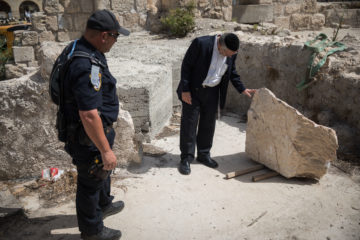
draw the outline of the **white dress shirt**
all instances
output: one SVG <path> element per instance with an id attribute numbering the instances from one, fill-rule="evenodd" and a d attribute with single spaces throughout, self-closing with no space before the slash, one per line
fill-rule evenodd
<path id="1" fill-rule="evenodd" d="M 219 84 L 220 82 L 222 77 L 226 71 L 227 67 L 228 67 L 226 63 L 226 57 L 220 54 L 218 50 L 218 36 L 215 36 L 215 38 L 212 56 L 211 63 L 206 78 L 201 85 L 209 87 L 213 87 Z"/>

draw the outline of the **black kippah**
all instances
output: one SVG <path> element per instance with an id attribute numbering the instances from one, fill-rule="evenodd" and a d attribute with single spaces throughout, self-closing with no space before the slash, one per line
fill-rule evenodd
<path id="1" fill-rule="evenodd" d="M 226 34 L 226 35 L 224 39 L 225 44 L 228 49 L 232 51 L 237 51 L 239 47 L 239 41 L 238 37 L 234 34 L 233 33 L 230 33 Z"/>

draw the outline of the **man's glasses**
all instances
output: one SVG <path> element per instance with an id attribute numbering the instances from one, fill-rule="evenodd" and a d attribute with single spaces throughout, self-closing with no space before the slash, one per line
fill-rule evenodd
<path id="1" fill-rule="evenodd" d="M 118 38 L 120 34 L 119 33 L 115 33 L 107 32 L 107 34 L 114 38 L 116 41 L 117 39 Z"/>

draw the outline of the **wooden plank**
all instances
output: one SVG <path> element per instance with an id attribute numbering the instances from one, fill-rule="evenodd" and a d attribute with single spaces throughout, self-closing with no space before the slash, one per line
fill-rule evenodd
<path id="1" fill-rule="evenodd" d="M 274 171 L 272 171 L 264 174 L 258 175 L 252 177 L 252 181 L 255 182 L 267 179 L 273 177 L 277 176 L 280 174 Z"/>
<path id="2" fill-rule="evenodd" d="M 239 176 L 244 175 L 248 173 L 260 170 L 264 168 L 265 168 L 265 166 L 260 164 L 259 164 L 257 165 L 256 165 L 252 167 L 242 170 L 231 172 L 227 173 L 226 175 L 226 179 L 228 179 Z"/>

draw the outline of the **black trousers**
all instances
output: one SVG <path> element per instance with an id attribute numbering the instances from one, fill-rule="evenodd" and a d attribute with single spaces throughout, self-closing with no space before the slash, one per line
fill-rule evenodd
<path id="1" fill-rule="evenodd" d="M 80 232 L 90 235 L 99 233 L 103 228 L 102 209 L 112 203 L 114 197 L 110 195 L 111 189 L 111 180 L 109 175 L 106 180 L 101 180 L 89 175 L 88 170 L 94 162 L 95 157 L 98 156 L 99 160 L 102 161 L 100 153 L 95 146 L 85 146 L 75 142 L 65 144 L 65 150 L 70 154 L 73 159 L 73 163 L 76 165 L 78 174 L 77 179 L 76 206 L 78 225 Z M 115 133 L 113 129 L 108 133 L 106 135 L 112 147 L 115 135 Z"/>
<path id="2" fill-rule="evenodd" d="M 205 157 L 210 156 L 210 152 L 213 142 L 213 138 L 215 129 L 217 108 L 218 108 L 219 90 L 219 86 L 211 87 L 199 88 L 192 92 L 192 105 L 182 102 L 182 111 L 180 131 L 180 141 L 181 159 L 186 159 L 190 162 L 194 159 L 195 151 L 195 146 L 197 146 L 197 153 L 198 157 Z"/>
<path id="3" fill-rule="evenodd" d="M 77 180 L 76 204 L 76 208 L 78 223 L 79 231 L 89 235 L 98 234 L 103 228 L 102 211 L 101 209 L 109 205 L 112 201 L 114 197 L 110 195 L 110 184 L 111 186 L 110 175 L 106 180 L 101 180 L 89 177 L 88 172 L 89 165 L 77 164 L 78 177 Z"/>

